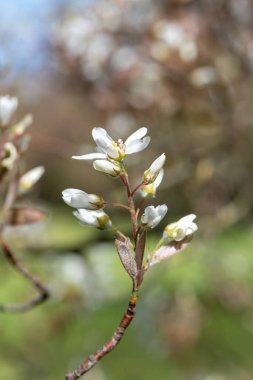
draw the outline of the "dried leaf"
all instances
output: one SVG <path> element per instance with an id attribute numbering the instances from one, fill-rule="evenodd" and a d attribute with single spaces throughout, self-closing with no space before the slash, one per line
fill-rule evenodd
<path id="1" fill-rule="evenodd" d="M 129 238 L 123 239 L 125 238 L 120 238 L 122 239 L 116 239 L 115 241 L 115 245 L 121 261 L 125 269 L 130 276 L 133 280 L 136 280 L 138 270 L 137 269 L 136 261 L 131 252 L 131 243 Z"/>
<path id="2" fill-rule="evenodd" d="M 12 209 L 8 212 L 7 219 L 7 224 L 11 226 L 16 226 L 34 223 L 38 222 L 46 218 L 47 215 L 46 212 L 34 208 L 28 207 L 16 207 Z"/>
<path id="3" fill-rule="evenodd" d="M 192 240 L 192 236 L 188 236 L 183 240 L 178 242 L 174 241 L 167 245 L 161 246 L 155 253 L 148 257 L 147 262 L 148 263 L 146 267 L 145 268 L 146 270 L 151 266 L 159 263 L 170 258 L 171 257 L 185 249 L 191 241 Z"/>

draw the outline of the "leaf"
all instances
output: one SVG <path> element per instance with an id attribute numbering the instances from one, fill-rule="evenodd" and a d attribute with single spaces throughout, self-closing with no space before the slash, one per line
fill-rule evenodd
<path id="1" fill-rule="evenodd" d="M 15 207 L 8 212 L 7 217 L 7 224 L 11 226 L 16 226 L 34 223 L 38 222 L 45 219 L 47 215 L 46 212 L 39 210 L 35 208 L 27 207 Z"/>
<path id="2" fill-rule="evenodd" d="M 130 276 L 134 281 L 136 280 L 138 271 L 135 259 L 132 254 L 131 251 L 131 243 L 129 238 L 119 238 L 115 240 L 115 245 L 121 261 L 125 269 Z"/>
<path id="3" fill-rule="evenodd" d="M 192 239 L 192 236 L 187 237 L 181 241 L 177 242 L 173 240 L 170 244 L 162 246 L 156 251 L 148 256 L 147 260 L 147 264 L 145 268 L 146 271 L 150 266 L 151 266 L 159 263 L 170 258 L 171 257 L 185 249 L 188 246 Z"/>

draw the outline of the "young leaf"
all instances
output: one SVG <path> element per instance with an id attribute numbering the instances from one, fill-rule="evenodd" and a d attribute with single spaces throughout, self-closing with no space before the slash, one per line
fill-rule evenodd
<path id="1" fill-rule="evenodd" d="M 147 259 L 147 263 L 145 267 L 145 271 L 146 270 L 151 266 L 159 263 L 170 258 L 171 257 L 185 249 L 191 241 L 192 240 L 192 236 L 188 236 L 183 240 L 178 242 L 174 241 L 173 240 L 170 244 L 161 246 L 155 253 L 150 254 Z"/>
<path id="2" fill-rule="evenodd" d="M 135 281 L 137 276 L 137 267 L 136 262 L 131 252 L 131 243 L 129 238 L 123 239 L 124 238 L 119 238 L 115 240 L 115 245 L 121 261 L 125 269 L 132 279 Z"/>

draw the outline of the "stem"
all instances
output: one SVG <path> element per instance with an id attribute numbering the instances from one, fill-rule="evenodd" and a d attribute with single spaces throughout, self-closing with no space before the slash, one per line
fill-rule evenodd
<path id="1" fill-rule="evenodd" d="M 120 203 L 114 202 L 104 202 L 103 204 L 105 207 L 110 206 L 117 207 L 121 208 L 126 209 L 131 212 L 131 210 L 129 206 L 124 205 Z"/>
<path id="2" fill-rule="evenodd" d="M 9 211 L 13 206 L 14 203 L 16 199 L 17 193 L 18 184 L 18 180 L 16 177 L 16 173 L 15 173 L 12 181 L 9 186 L 5 199 L 2 209 L 4 224 L 6 224 L 8 223 L 7 216 Z"/>
<path id="3" fill-rule="evenodd" d="M 150 251 L 150 254 L 149 254 L 143 269 L 145 273 L 148 270 L 149 266 L 150 263 L 155 253 L 164 243 L 164 239 L 162 238 L 161 238 L 151 253 Z"/>
<path id="4" fill-rule="evenodd" d="M 136 214 L 136 218 L 138 218 L 140 211 L 145 201 L 145 198 L 142 198 L 139 203 L 137 209 Z"/>
<path id="5" fill-rule="evenodd" d="M 127 190 L 128 199 L 129 203 L 129 206 L 131 217 L 133 232 L 133 237 L 136 244 L 137 232 L 137 222 L 135 206 L 134 199 L 132 195 L 132 194 L 129 181 L 127 172 L 125 170 L 124 172 L 121 176 L 121 179 L 125 186 Z"/>
<path id="6" fill-rule="evenodd" d="M 131 297 L 129 301 L 128 307 L 121 321 L 112 336 L 111 339 L 93 354 L 88 357 L 75 371 L 70 373 L 65 376 L 65 380 L 76 380 L 86 373 L 97 364 L 99 360 L 100 360 L 117 346 L 121 340 L 126 330 L 134 318 L 136 306 L 138 299 L 138 290 L 133 290 Z"/>
<path id="7" fill-rule="evenodd" d="M 39 292 L 39 294 L 28 301 L 22 304 L 18 305 L 0 305 L 0 312 L 9 313 L 17 313 L 24 312 L 31 309 L 36 306 L 37 306 L 43 302 L 48 298 L 50 294 L 46 287 L 42 284 L 40 280 L 34 276 L 24 267 L 21 264 L 14 254 L 7 245 L 7 244 L 2 241 L 1 243 L 1 247 L 4 254 L 9 263 L 20 273 L 33 284 L 33 285 Z"/>
<path id="8" fill-rule="evenodd" d="M 138 191 L 141 186 L 142 188 L 142 186 L 147 184 L 148 183 L 144 181 L 142 182 L 134 188 L 135 189 L 131 192 L 131 196 L 135 196 L 133 195 Z"/>

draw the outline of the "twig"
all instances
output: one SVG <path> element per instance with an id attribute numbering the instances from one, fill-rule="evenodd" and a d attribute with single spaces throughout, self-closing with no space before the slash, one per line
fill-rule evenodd
<path id="1" fill-rule="evenodd" d="M 137 291 L 133 291 L 128 306 L 127 310 L 124 315 L 120 323 L 116 329 L 110 340 L 99 349 L 93 354 L 88 357 L 75 371 L 70 373 L 65 376 L 65 380 L 76 380 L 86 373 L 97 364 L 99 360 L 100 360 L 117 346 L 121 340 L 126 330 L 134 318 L 136 306 L 138 299 L 138 295 Z"/>
<path id="2" fill-rule="evenodd" d="M 18 305 L 0 305 L 0 312 L 9 313 L 21 313 L 31 309 L 36 306 L 44 302 L 50 295 L 49 291 L 41 282 L 38 278 L 34 276 L 24 267 L 22 265 L 7 245 L 7 244 L 1 241 L 1 247 L 5 257 L 10 264 L 20 273 L 33 284 L 33 285 L 39 292 L 39 294 L 35 296 L 30 300 L 22 304 Z"/>
<path id="3" fill-rule="evenodd" d="M 120 203 L 114 202 L 104 202 L 104 205 L 105 207 L 110 206 L 121 208 L 126 209 L 131 212 L 131 210 L 129 206 L 124 205 Z"/>

